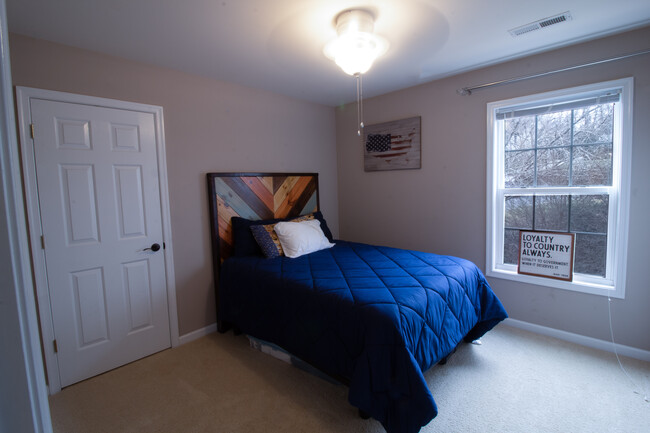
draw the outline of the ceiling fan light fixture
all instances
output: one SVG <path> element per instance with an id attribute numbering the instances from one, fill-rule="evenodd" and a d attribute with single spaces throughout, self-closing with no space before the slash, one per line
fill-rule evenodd
<path id="1" fill-rule="evenodd" d="M 369 70 L 375 60 L 388 50 L 388 41 L 374 33 L 374 18 L 371 13 L 363 10 L 347 10 L 336 16 L 336 26 L 338 37 L 327 44 L 324 49 L 324 54 L 331 59 L 346 73 L 352 76 L 365 73 Z"/>

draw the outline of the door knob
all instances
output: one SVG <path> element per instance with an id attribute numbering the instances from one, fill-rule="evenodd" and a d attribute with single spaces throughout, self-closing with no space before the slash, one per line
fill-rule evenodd
<path id="1" fill-rule="evenodd" d="M 161 249 L 160 245 L 157 243 L 155 243 L 151 245 L 151 247 L 143 249 L 143 251 L 151 250 L 151 251 L 155 252 Z"/>

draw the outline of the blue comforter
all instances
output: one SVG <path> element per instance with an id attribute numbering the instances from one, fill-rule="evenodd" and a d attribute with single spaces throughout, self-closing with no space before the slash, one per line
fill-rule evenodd
<path id="1" fill-rule="evenodd" d="M 219 295 L 219 319 L 237 326 L 242 332 L 276 344 L 333 377 L 344 378 L 349 384 L 349 402 L 382 423 L 389 433 L 416 432 L 437 415 L 437 408 L 422 373 L 452 352 L 461 341 L 477 339 L 508 315 L 479 269 L 471 262 L 455 257 L 340 241 L 334 247 L 296 258 L 231 257 L 221 267 Z"/>

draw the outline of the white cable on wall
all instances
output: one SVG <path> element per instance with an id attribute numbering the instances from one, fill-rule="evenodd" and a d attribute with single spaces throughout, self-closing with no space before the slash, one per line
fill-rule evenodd
<path id="1" fill-rule="evenodd" d="M 647 389 L 642 389 L 632 378 L 624 367 L 620 359 L 615 342 L 612 322 L 611 301 L 611 297 L 608 296 L 608 307 L 609 321 L 610 333 L 614 351 L 616 358 L 621 369 L 633 385 L 634 390 L 633 392 L 638 395 L 643 395 L 643 397 L 646 402 L 650 402 L 650 399 L 648 395 Z"/>

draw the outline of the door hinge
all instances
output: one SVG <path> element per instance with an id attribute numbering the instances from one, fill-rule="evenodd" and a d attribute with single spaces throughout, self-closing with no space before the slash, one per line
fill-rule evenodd
<path id="1" fill-rule="evenodd" d="M 45 245 L 44 236 L 40 236 L 41 244 L 42 249 L 45 249 Z"/>
<path id="2" fill-rule="evenodd" d="M 166 246 L 164 241 L 163 244 L 163 249 L 166 249 Z"/>
<path id="3" fill-rule="evenodd" d="M 58 349 L 57 340 L 55 340 L 57 339 L 53 340 L 53 344 L 54 352 L 57 353 L 58 353 Z"/>
<path id="4" fill-rule="evenodd" d="M 31 138 L 34 139 L 35 135 L 34 124 L 32 124 L 34 123 L 30 124 L 30 130 Z"/>

